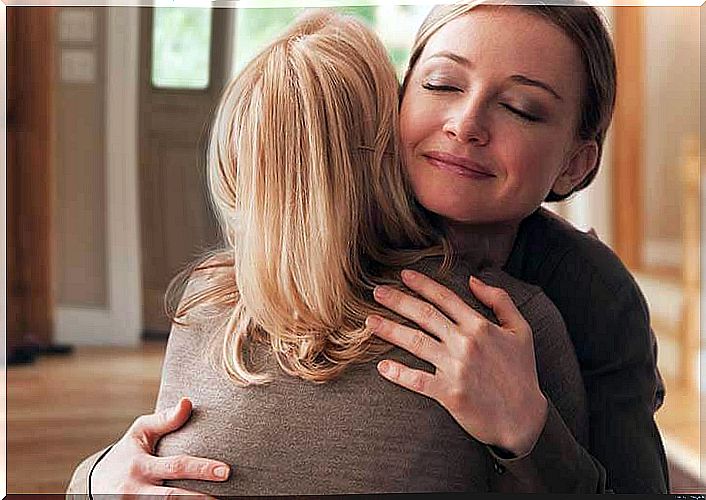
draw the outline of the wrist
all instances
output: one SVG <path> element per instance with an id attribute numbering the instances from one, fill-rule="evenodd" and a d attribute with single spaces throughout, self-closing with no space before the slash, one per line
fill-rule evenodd
<path id="1" fill-rule="evenodd" d="M 115 444 L 115 443 L 107 447 L 99 456 L 91 466 L 88 473 L 87 478 L 87 496 L 89 500 L 94 500 L 93 493 L 92 482 L 92 478 L 94 473 L 96 469 L 104 458 L 111 450 Z"/>
<path id="2" fill-rule="evenodd" d="M 507 439 L 506 444 L 502 447 L 504 451 L 516 457 L 527 455 L 532 451 L 544 428 L 547 419 L 548 411 L 548 402 L 545 396 L 540 391 L 538 395 L 531 404 L 523 407 L 525 411 L 519 416 L 518 423 L 514 426 L 515 432 Z"/>

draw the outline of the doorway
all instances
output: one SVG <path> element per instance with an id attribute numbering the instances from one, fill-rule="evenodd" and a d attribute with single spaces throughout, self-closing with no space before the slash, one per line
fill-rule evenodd
<path id="1" fill-rule="evenodd" d="M 166 338 L 170 329 L 170 322 L 165 311 L 164 300 L 169 282 L 192 261 L 219 244 L 218 224 L 208 202 L 205 162 L 209 123 L 227 78 L 230 55 L 229 43 L 230 9 L 206 8 L 143 8 L 140 17 L 139 165 L 143 309 L 143 338 Z"/>

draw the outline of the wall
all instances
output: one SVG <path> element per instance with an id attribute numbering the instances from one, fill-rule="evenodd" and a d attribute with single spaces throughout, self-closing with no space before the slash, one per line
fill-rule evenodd
<path id="1" fill-rule="evenodd" d="M 644 164 L 645 168 L 644 187 L 645 242 L 644 251 L 644 260 L 646 264 L 679 266 L 681 261 L 681 244 L 682 186 L 680 172 L 680 158 L 684 138 L 699 136 L 699 94 L 700 90 L 699 71 L 699 9 L 694 7 L 654 7 L 645 10 L 645 93 Z"/>

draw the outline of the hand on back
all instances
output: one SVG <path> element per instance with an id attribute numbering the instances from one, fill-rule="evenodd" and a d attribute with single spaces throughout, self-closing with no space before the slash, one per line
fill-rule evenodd
<path id="1" fill-rule="evenodd" d="M 154 456 L 155 445 L 161 437 L 180 428 L 190 417 L 192 405 L 188 399 L 182 398 L 176 406 L 162 412 L 139 416 L 124 435 L 101 460 L 96 466 L 91 476 L 91 494 L 156 495 L 165 496 L 190 494 L 195 495 L 202 495 L 198 493 L 162 485 L 165 480 L 191 479 L 210 481 L 224 481 L 228 478 L 230 470 L 229 466 L 219 461 L 185 455 L 162 457 Z"/>
<path id="2" fill-rule="evenodd" d="M 488 285 L 472 277 L 469 283 L 472 293 L 495 313 L 500 324 L 495 324 L 474 310 L 452 291 L 421 273 L 403 270 L 402 277 L 404 283 L 422 298 L 416 298 L 388 287 L 378 287 L 375 291 L 376 301 L 416 323 L 420 328 L 411 328 L 378 316 L 369 317 L 367 324 L 381 338 L 404 349 L 435 366 L 435 373 L 412 369 L 392 360 L 381 361 L 378 366 L 382 375 L 389 380 L 413 391 L 432 398 L 442 404 L 464 429 L 477 440 L 519 456 L 530 452 L 545 425 L 548 403 L 539 386 L 535 362 L 532 330 L 505 291 Z"/>

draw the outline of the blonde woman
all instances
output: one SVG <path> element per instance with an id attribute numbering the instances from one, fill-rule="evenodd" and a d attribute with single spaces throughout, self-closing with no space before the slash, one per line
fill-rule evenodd
<path id="1" fill-rule="evenodd" d="M 527 358 L 518 393 L 549 396 L 575 439 L 585 445 L 588 432 L 584 390 L 574 352 L 558 311 L 540 291 L 495 269 L 481 270 L 488 249 L 481 243 L 464 247 L 463 263 L 454 258 L 447 236 L 431 226 L 424 211 L 415 203 L 397 152 L 397 82 L 383 46 L 372 32 L 357 20 L 324 11 L 306 15 L 250 62 L 226 90 L 217 113 L 211 135 L 209 170 L 212 199 L 221 221 L 227 246 L 192 271 L 170 335 L 156 411 L 165 416 L 176 405 L 182 415 L 190 408 L 178 399 L 187 395 L 197 410 L 186 427 L 161 439 L 156 451 L 161 457 L 148 462 L 121 459 L 134 453 L 134 438 L 139 435 L 150 449 L 156 444 L 153 422 L 143 419 L 101 461 L 95 471 L 108 470 L 117 478 L 122 470 L 133 481 L 95 484 L 92 493 L 169 494 L 194 490 L 216 495 L 254 495 L 445 491 L 489 491 L 497 466 L 489 449 L 505 445 L 491 436 L 483 441 L 472 437 L 442 404 L 381 379 L 375 363 L 384 357 L 420 370 L 433 371 L 431 365 L 379 339 L 365 323 L 371 315 L 413 326 L 376 303 L 373 291 L 405 289 L 399 277 L 402 269 L 433 277 L 471 306 L 478 321 L 500 321 L 524 347 L 517 355 Z M 189 481 L 187 477 L 203 477 L 205 466 L 216 476 L 217 462 L 187 460 L 184 454 L 209 457 L 236 467 L 226 482 Z M 485 283 L 506 289 L 513 302 L 496 302 L 497 289 L 474 280 L 472 295 L 467 278 L 480 274 Z M 162 485 L 161 479 L 180 478 Z"/>

